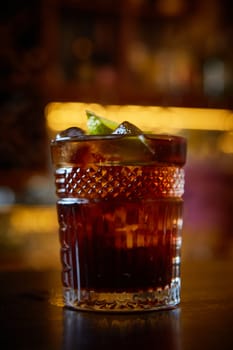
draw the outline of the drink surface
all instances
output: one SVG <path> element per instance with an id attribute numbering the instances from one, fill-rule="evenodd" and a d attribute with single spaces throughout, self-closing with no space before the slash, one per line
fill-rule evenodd
<path id="1" fill-rule="evenodd" d="M 118 135 L 98 136 L 82 135 L 79 137 L 60 138 L 62 139 L 52 141 L 51 147 L 53 163 L 59 166 L 65 165 L 70 166 L 80 165 L 82 167 L 88 164 L 123 165 L 135 164 L 142 165 L 157 165 L 159 166 L 164 164 L 172 166 L 172 165 L 181 167 L 185 164 L 186 156 L 186 141 L 183 137 L 163 135 L 149 135 L 144 135 L 131 136 L 127 135 Z"/>

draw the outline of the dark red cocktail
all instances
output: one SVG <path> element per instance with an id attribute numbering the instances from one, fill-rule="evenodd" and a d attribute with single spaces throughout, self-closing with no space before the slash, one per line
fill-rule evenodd
<path id="1" fill-rule="evenodd" d="M 60 231 L 61 257 L 63 272 L 63 281 L 65 304 L 73 308 L 100 311 L 134 311 L 173 307 L 180 302 L 180 260 L 184 174 L 183 166 L 186 158 L 186 141 L 182 137 L 155 135 L 119 135 L 97 136 L 80 135 L 79 137 L 64 137 L 53 141 L 51 146 L 53 161 L 55 165 L 56 188 L 58 197 L 57 206 Z"/>

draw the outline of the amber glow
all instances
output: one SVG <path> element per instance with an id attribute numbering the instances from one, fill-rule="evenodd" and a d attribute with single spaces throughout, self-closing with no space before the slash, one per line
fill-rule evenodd
<path id="1" fill-rule="evenodd" d="M 22 236 L 30 234 L 39 234 L 37 233 L 46 234 L 57 233 L 57 220 L 55 208 L 50 206 L 26 206 L 20 205 L 22 206 L 15 206 L 11 214 L 10 221 L 10 225 L 13 232 L 18 236 Z"/>
<path id="2" fill-rule="evenodd" d="M 78 126 L 86 130 L 86 117 L 85 110 L 89 109 L 104 117 L 120 122 L 127 120 L 135 124 L 143 130 L 152 131 L 159 131 L 166 132 L 174 129 L 199 130 L 211 130 L 228 131 L 233 130 L 233 113 L 230 111 L 222 109 L 181 108 L 173 107 L 144 106 L 130 105 L 121 106 L 119 105 L 109 105 L 105 106 L 98 104 L 76 103 L 64 103 L 54 102 L 47 105 L 45 112 L 48 129 L 52 132 L 57 132 L 72 126 Z"/>

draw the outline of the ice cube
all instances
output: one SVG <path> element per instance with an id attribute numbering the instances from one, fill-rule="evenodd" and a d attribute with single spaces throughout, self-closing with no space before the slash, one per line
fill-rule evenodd
<path id="1" fill-rule="evenodd" d="M 135 136 L 143 134 L 143 132 L 137 127 L 133 124 L 127 121 L 125 121 L 121 123 L 112 133 L 113 134 L 130 135 Z"/>
<path id="2" fill-rule="evenodd" d="M 113 134 L 129 135 L 133 136 L 137 136 L 137 140 L 134 141 L 134 148 L 136 145 L 136 149 L 140 148 L 140 143 L 145 147 L 149 153 L 153 155 L 155 152 L 154 150 L 147 141 L 146 137 L 144 136 L 143 131 L 133 124 L 127 121 L 125 121 L 119 125 L 113 132 Z M 144 149 L 145 152 L 145 148 L 142 148 L 140 149 Z"/>
<path id="3" fill-rule="evenodd" d="M 82 136 L 85 134 L 84 130 L 80 129 L 82 128 L 75 127 L 72 127 L 68 128 L 62 131 L 58 134 L 56 136 L 56 140 L 58 140 L 66 138 L 73 138 L 77 137 Z"/>
<path id="4" fill-rule="evenodd" d="M 120 137 L 109 144 L 108 154 L 109 156 L 107 157 L 109 161 L 114 161 L 114 159 L 122 162 L 126 162 L 130 163 L 139 161 L 140 162 L 150 162 L 154 154 L 154 152 L 147 143 L 147 141 L 143 133 L 143 131 L 133 124 L 127 121 L 124 121 L 111 133 Z M 111 156 L 110 152 L 112 154 L 112 158 Z"/>

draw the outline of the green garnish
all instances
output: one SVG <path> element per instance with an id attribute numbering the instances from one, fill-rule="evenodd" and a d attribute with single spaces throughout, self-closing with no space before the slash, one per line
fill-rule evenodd
<path id="1" fill-rule="evenodd" d="M 110 134 L 117 128 L 118 124 L 117 122 L 101 117 L 95 114 L 94 112 L 87 110 L 86 113 L 88 119 L 87 120 L 87 130 L 90 135 L 103 135 Z"/>

